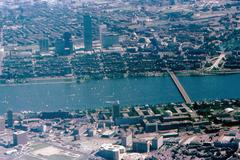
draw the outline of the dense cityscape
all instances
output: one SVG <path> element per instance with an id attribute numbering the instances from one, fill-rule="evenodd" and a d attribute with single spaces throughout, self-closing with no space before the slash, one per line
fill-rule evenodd
<path id="1" fill-rule="evenodd" d="M 213 72 L 238 72 L 239 70 L 239 12 L 239 3 L 235 1 L 229 2 L 222 1 L 209 3 L 205 5 L 200 2 L 188 1 L 171 2 L 169 5 L 166 0 L 157 5 L 150 1 L 140 4 L 136 1 L 112 1 L 108 2 L 102 1 L 83 4 L 73 3 L 64 6 L 68 1 L 55 4 L 49 4 L 46 2 L 41 2 L 21 1 L 16 4 L 14 2 L 8 4 L 2 5 L 2 12 L 1 16 L 2 26 L 2 45 L 4 49 L 4 55 L 2 59 L 2 70 L 1 78 L 3 83 L 13 82 L 25 82 L 32 78 L 68 78 L 85 80 L 90 79 L 117 78 L 131 76 L 154 76 L 162 75 L 168 69 L 176 71 L 186 71 L 190 74 L 210 74 Z M 4 7 L 11 4 L 12 7 Z M 219 58 L 218 62 L 215 58 Z"/>
<path id="2" fill-rule="evenodd" d="M 72 98 L 77 96 L 64 84 L 74 84 L 81 85 L 109 80 L 134 79 L 137 84 L 138 78 L 168 77 L 176 91 L 180 98 L 180 102 L 172 101 L 168 103 L 158 102 L 136 102 L 126 105 L 114 96 L 116 91 L 110 95 L 112 101 L 107 101 L 105 106 L 96 107 L 85 105 L 78 108 L 70 106 L 53 110 L 51 104 L 41 103 L 37 109 L 11 107 L 11 94 L 5 97 L 0 95 L 0 160 L 99 160 L 103 159 L 112 160 L 227 160 L 240 160 L 240 100 L 238 84 L 233 92 L 234 96 L 227 95 L 222 98 L 215 91 L 216 99 L 209 98 L 198 100 L 191 95 L 180 77 L 184 76 L 195 77 L 218 75 L 238 75 L 240 70 L 240 2 L 235 0 L 87 0 L 2 0 L 0 4 L 0 91 L 5 94 L 6 88 L 19 87 L 19 92 L 16 97 L 12 98 L 16 103 L 21 103 L 18 98 L 25 94 L 21 87 L 42 84 L 46 85 L 63 84 L 67 94 Z M 96 92 L 96 97 L 102 93 L 95 88 L 91 87 L 92 92 Z M 67 99 L 68 95 L 51 100 Z M 143 95 L 146 99 L 154 93 Z M 48 89 L 44 96 L 51 96 Z M 173 93 L 162 93 L 171 97 Z M 56 94 L 62 90 L 55 90 Z M 89 96 L 90 101 L 95 98 Z"/>

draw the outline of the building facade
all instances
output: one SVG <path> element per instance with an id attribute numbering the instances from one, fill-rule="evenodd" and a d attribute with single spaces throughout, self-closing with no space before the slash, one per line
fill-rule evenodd
<path id="1" fill-rule="evenodd" d="M 83 21 L 84 25 L 83 23 L 84 27 L 84 49 L 87 50 L 92 50 L 92 19 L 90 15 L 84 15 L 83 19 L 84 23 Z"/>

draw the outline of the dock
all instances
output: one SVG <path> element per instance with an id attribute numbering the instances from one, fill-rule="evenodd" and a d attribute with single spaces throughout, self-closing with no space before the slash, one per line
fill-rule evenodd
<path id="1" fill-rule="evenodd" d="M 189 104 L 193 103 L 192 102 L 190 98 L 185 90 L 178 79 L 174 72 L 170 71 L 168 71 L 169 74 L 174 83 L 178 90 L 185 102 L 185 103 Z"/>

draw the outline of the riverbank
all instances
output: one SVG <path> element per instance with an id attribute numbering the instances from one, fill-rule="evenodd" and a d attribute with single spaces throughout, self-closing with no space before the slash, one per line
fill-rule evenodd
<path id="1" fill-rule="evenodd" d="M 221 75 L 225 75 L 236 74 L 240 74 L 240 70 L 228 70 L 218 71 L 206 72 L 198 71 L 192 70 L 194 71 L 180 71 L 174 72 L 177 74 L 175 75 L 182 76 L 208 76 Z"/>
<path id="2" fill-rule="evenodd" d="M 102 79 L 78 79 L 78 78 L 73 76 L 67 77 L 44 77 L 32 78 L 24 79 L 24 81 L 18 81 L 10 80 L 6 82 L 2 82 L 1 80 L 0 86 L 10 86 L 23 85 L 42 84 L 58 84 L 77 83 L 83 83 L 90 80 L 99 80 L 118 79 L 130 78 L 153 77 L 157 77 L 168 76 L 170 75 L 166 72 L 147 72 L 149 73 L 144 73 L 138 74 L 133 76 L 133 75 L 130 76 L 128 75 L 121 78 L 106 78 L 106 77 Z M 186 71 L 175 71 L 176 75 L 179 76 L 208 76 L 221 75 L 240 74 L 240 70 L 229 70 L 219 71 L 205 72 L 193 70 L 190 70 Z"/>

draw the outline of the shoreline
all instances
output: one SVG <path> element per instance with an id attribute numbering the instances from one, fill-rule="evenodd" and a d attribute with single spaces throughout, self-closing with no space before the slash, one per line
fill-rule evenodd
<path id="1" fill-rule="evenodd" d="M 73 107 L 74 108 L 68 107 L 64 107 L 53 109 L 39 109 L 41 110 L 35 109 L 16 110 L 16 113 L 27 112 L 48 112 L 69 111 L 71 111 L 69 112 L 78 110 L 81 111 L 90 111 L 94 109 L 98 110 L 101 109 L 105 109 L 111 107 L 111 105 L 105 104 L 105 105 L 87 106 L 78 106 L 77 108 Z M 128 107 L 132 108 L 133 107 L 140 106 L 147 107 L 160 106 L 175 105 L 186 104 L 185 102 L 180 101 L 176 101 L 174 102 L 156 103 L 150 103 L 128 104 L 121 105 L 121 108 Z M 198 100 L 194 101 L 190 104 L 187 105 L 191 105 L 189 106 L 193 105 L 195 103 L 201 103 L 210 102 L 210 103 L 218 101 L 240 101 L 240 98 L 214 98 L 216 99 L 212 99 Z M 0 111 L 0 114 L 3 114 L 8 111 L 7 110 L 4 112 Z"/>
<path id="2" fill-rule="evenodd" d="M 38 84 L 63 84 L 80 83 L 78 84 L 84 83 L 88 81 L 95 80 L 114 80 L 119 79 L 134 78 L 138 78 L 157 77 L 163 77 L 168 76 L 168 73 L 166 72 L 157 72 L 155 73 L 152 72 L 148 73 L 144 73 L 140 75 L 132 76 L 128 76 L 120 78 L 94 79 L 83 79 L 79 81 L 77 78 L 78 77 L 54 77 L 34 78 L 29 78 L 24 80 L 27 80 L 21 83 L 17 82 L 2 82 L 0 83 L 0 87 L 9 86 L 31 85 Z M 176 75 L 178 76 L 185 77 L 212 76 L 225 75 L 240 74 L 240 68 L 239 70 L 223 71 L 204 72 L 200 71 L 193 70 L 183 71 L 175 71 Z"/>
<path id="3" fill-rule="evenodd" d="M 230 71 L 226 70 L 224 71 L 217 71 L 209 72 L 193 71 L 180 71 L 174 72 L 177 74 L 175 75 L 182 76 L 208 76 L 223 75 L 229 75 L 236 74 L 240 74 L 240 70 L 232 70 Z"/>

